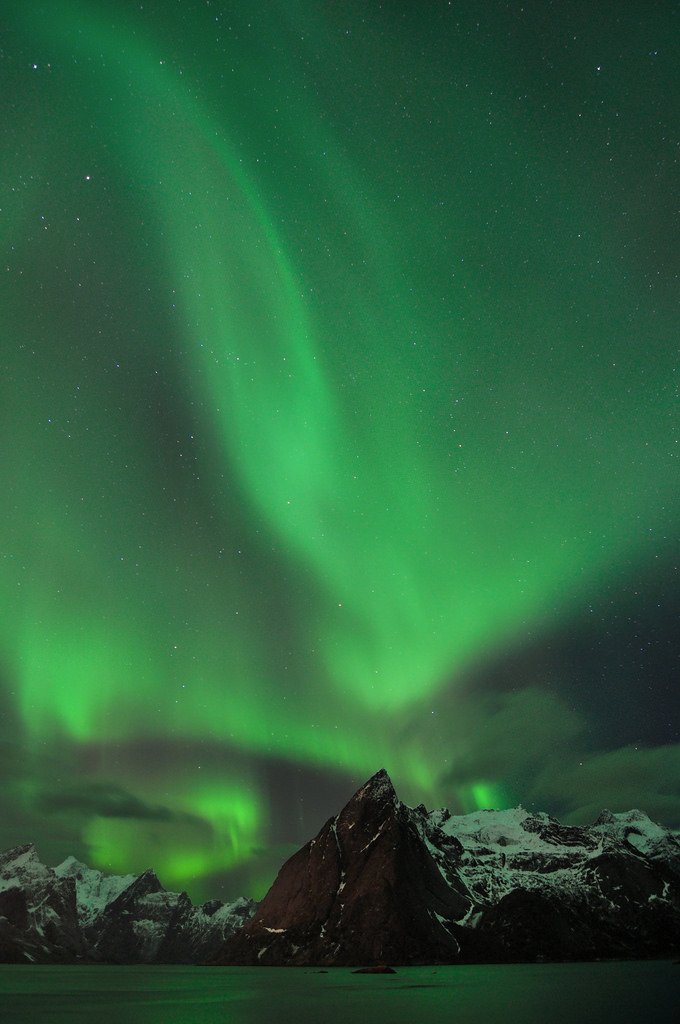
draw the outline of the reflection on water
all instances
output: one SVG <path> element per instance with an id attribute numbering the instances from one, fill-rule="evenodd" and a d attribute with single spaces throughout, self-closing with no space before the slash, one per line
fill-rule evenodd
<path id="1" fill-rule="evenodd" d="M 559 964 L 402 968 L 394 975 L 353 975 L 349 969 L 332 969 L 325 973 L 299 968 L 89 967 L 41 967 L 0 965 L 0 1019 L 3 1024 L 71 1024 L 76 1020 L 96 1024 L 283 1024 L 343 1024 L 366 1021 L 372 1024 L 444 1024 L 514 1024 L 608 1024 L 612 1018 L 632 1024 L 678 1024 L 680 1001 L 680 966 L 667 962 L 638 963 Z"/>

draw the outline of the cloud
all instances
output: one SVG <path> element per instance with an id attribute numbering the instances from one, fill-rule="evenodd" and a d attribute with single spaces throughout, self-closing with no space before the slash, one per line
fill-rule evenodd
<path id="1" fill-rule="evenodd" d="M 605 807 L 617 812 L 637 807 L 666 827 L 680 828 L 680 745 L 646 746 L 633 744 L 613 749 L 594 750 L 590 722 L 561 696 L 536 686 L 489 696 L 459 710 L 447 743 L 450 767 L 442 781 L 451 796 L 483 780 L 498 788 L 508 803 L 516 801 L 554 814 L 562 820 L 577 823 L 592 822 Z"/>
<path id="2" fill-rule="evenodd" d="M 536 776 L 548 764 L 558 761 L 569 751 L 580 745 L 586 732 L 586 723 L 563 699 L 551 692 L 533 686 L 514 691 L 488 695 L 465 708 L 458 708 L 454 719 L 455 725 L 447 745 L 451 753 L 450 759 L 451 767 L 444 780 L 454 787 L 486 779 L 508 784 L 518 793 L 520 799 L 527 799 Z"/>
<path id="3" fill-rule="evenodd" d="M 78 784 L 49 789 L 45 788 L 39 791 L 35 798 L 36 809 L 44 813 L 53 814 L 71 813 L 79 816 L 88 817 L 95 815 L 106 818 L 118 818 L 159 821 L 185 821 L 198 822 L 202 820 L 184 812 L 176 812 L 165 806 L 148 804 L 117 784 L 104 782 L 86 782 Z"/>
<path id="4" fill-rule="evenodd" d="M 581 822 L 592 821 L 604 807 L 616 811 L 640 808 L 660 823 L 675 828 L 680 827 L 680 744 L 655 747 L 628 746 L 583 756 L 581 760 L 569 764 L 549 763 L 536 781 L 535 791 L 547 800 L 561 802 L 567 819 Z"/>

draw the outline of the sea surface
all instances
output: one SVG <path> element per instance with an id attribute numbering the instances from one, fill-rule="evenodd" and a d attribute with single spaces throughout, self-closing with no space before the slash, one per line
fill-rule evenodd
<path id="1" fill-rule="evenodd" d="M 402 968 L 393 975 L 354 975 L 349 969 L 335 968 L 326 973 L 304 968 L 108 967 L 0 966 L 0 1021 L 4 1024 L 214 1024 L 305 1024 L 312 1021 L 321 1024 L 496 1024 L 577 1024 L 608 1024 L 612 1020 L 627 1024 L 677 1024 L 680 1019 L 680 965 L 668 962 L 616 963 L 582 964 L 490 965 Z"/>

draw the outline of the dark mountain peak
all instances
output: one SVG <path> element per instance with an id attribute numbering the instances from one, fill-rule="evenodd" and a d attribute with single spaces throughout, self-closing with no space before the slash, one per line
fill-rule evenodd
<path id="1" fill-rule="evenodd" d="M 139 877 L 140 881 L 142 879 L 154 880 L 160 885 L 158 878 L 155 872 L 152 868 L 147 868 Z"/>
<path id="2" fill-rule="evenodd" d="M 374 824 L 379 824 L 391 816 L 395 815 L 402 806 L 398 798 L 390 777 L 385 769 L 381 769 L 358 789 L 335 819 L 337 826 L 343 829 L 359 824 L 369 829 Z"/>
<path id="3" fill-rule="evenodd" d="M 405 814 L 406 810 L 398 798 L 391 780 L 387 772 L 382 768 L 357 790 L 335 818 L 331 819 L 319 835 L 316 841 L 320 840 L 329 829 L 332 834 L 332 845 L 339 843 L 343 849 L 353 850 L 357 847 L 390 830 L 396 823 L 397 819 Z"/>
<path id="4" fill-rule="evenodd" d="M 381 768 L 358 790 L 352 799 L 358 801 L 365 801 L 369 800 L 382 803 L 389 801 L 396 803 L 398 798 L 389 774 L 384 768 Z"/>
<path id="5" fill-rule="evenodd" d="M 315 837 L 287 861 L 253 917 L 227 945 L 218 962 L 236 964 L 359 964 L 364 963 L 450 961 L 457 956 L 458 944 L 446 923 L 463 916 L 470 909 L 470 899 L 446 883 L 415 823 L 415 814 L 399 801 L 387 772 L 383 768 L 360 788 L 336 817 L 330 819 Z"/>
<path id="6" fill-rule="evenodd" d="M 165 891 L 164 888 L 153 869 L 149 868 L 144 871 L 130 886 L 127 891 L 139 896 L 159 892 Z"/>
<path id="7" fill-rule="evenodd" d="M 147 869 L 120 893 L 109 905 L 108 910 L 115 914 L 120 909 L 134 904 L 148 895 L 165 891 L 153 869 Z"/>

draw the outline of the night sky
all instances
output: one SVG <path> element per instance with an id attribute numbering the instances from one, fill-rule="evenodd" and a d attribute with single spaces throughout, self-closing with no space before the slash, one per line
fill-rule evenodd
<path id="1" fill-rule="evenodd" d="M 386 766 L 404 800 L 461 811 L 522 804 L 576 823 L 637 805 L 665 824 L 680 828 L 679 584 L 680 6 L 674 1 L 327 0 L 94 0 L 21 3 L 0 1 L 0 311 L 0 849 L 31 840 L 52 865 L 72 853 L 94 866 L 125 873 L 153 866 L 166 886 L 200 897 L 263 893 L 282 861 L 378 769 Z"/>

